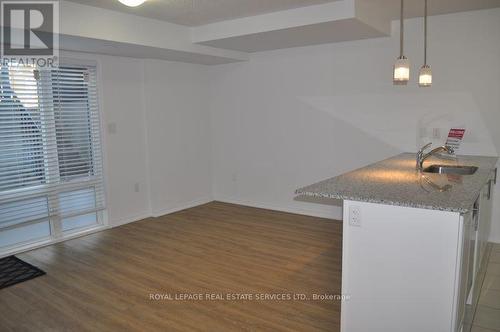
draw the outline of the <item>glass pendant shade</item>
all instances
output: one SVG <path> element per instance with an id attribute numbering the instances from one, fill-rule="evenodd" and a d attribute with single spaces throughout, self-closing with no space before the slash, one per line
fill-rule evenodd
<path id="1" fill-rule="evenodd" d="M 400 56 L 397 60 L 394 66 L 393 80 L 394 84 L 399 85 L 406 85 L 409 80 L 410 76 L 410 65 L 409 60 L 404 56 Z"/>
<path id="2" fill-rule="evenodd" d="M 432 84 L 432 72 L 430 66 L 426 65 L 425 65 L 421 67 L 419 77 L 419 86 L 422 87 L 430 87 Z"/>
<path id="3" fill-rule="evenodd" d="M 118 1 L 125 5 L 131 7 L 135 7 L 140 5 L 144 3 L 147 0 L 120 0 Z"/>
<path id="4" fill-rule="evenodd" d="M 419 74 L 419 79 L 418 83 L 420 87 L 430 87 L 432 84 L 432 72 L 430 67 L 427 63 L 427 46 L 428 24 L 428 0 L 424 0 L 424 64 L 421 68 Z"/>

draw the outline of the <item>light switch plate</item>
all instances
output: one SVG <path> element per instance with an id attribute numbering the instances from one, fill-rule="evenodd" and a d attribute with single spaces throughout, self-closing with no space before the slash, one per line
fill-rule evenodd
<path id="1" fill-rule="evenodd" d="M 441 129 L 439 128 L 433 128 L 432 133 L 432 138 L 437 139 L 441 139 Z"/>

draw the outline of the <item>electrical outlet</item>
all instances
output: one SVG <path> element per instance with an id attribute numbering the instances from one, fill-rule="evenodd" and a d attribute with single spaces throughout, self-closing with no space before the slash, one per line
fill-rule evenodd
<path id="1" fill-rule="evenodd" d="M 361 212 L 359 207 L 355 206 L 350 206 L 349 209 L 349 223 L 351 226 L 360 227 L 361 227 Z"/>
<path id="2" fill-rule="evenodd" d="M 139 183 L 135 183 L 134 186 L 134 192 L 138 193 L 139 191 L 140 193 L 140 185 Z"/>
<path id="3" fill-rule="evenodd" d="M 441 139 L 441 129 L 439 128 L 433 128 L 432 134 L 432 138 L 437 139 Z"/>

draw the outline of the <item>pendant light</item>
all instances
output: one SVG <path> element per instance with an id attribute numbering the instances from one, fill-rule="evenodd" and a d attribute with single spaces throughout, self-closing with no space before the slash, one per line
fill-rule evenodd
<path id="1" fill-rule="evenodd" d="M 120 0 L 118 1 L 125 5 L 131 7 L 136 7 L 144 3 L 147 0 Z"/>
<path id="2" fill-rule="evenodd" d="M 427 0 L 423 0 L 425 1 L 424 26 L 424 65 L 421 67 L 419 75 L 419 86 L 422 87 L 430 87 L 432 84 L 432 72 L 430 67 L 427 63 L 427 23 L 428 15 Z"/>
<path id="3" fill-rule="evenodd" d="M 404 0 L 401 0 L 400 26 L 400 56 L 398 57 L 393 70 L 393 83 L 396 85 L 405 85 L 408 83 L 410 74 L 410 66 L 409 61 L 404 55 Z"/>

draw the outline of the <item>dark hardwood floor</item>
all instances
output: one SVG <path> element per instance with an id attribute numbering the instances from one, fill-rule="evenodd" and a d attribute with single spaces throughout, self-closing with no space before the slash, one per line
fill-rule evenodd
<path id="1" fill-rule="evenodd" d="M 312 300 L 313 294 L 340 294 L 342 229 L 340 222 L 330 220 L 215 202 L 158 218 L 152 218 L 32 251 L 17 256 L 46 271 L 47 275 L 0 290 L 0 331 L 339 331 L 340 303 L 337 299 Z M 175 299 L 185 294 L 192 295 L 203 294 L 203 299 Z M 226 299 L 226 295 L 235 297 L 249 293 L 252 299 Z M 307 300 L 287 299 L 294 294 L 306 294 Z M 206 294 L 222 295 L 222 299 L 210 300 L 205 299 Z M 169 294 L 173 299 L 153 300 L 150 295 L 158 297 Z"/>

